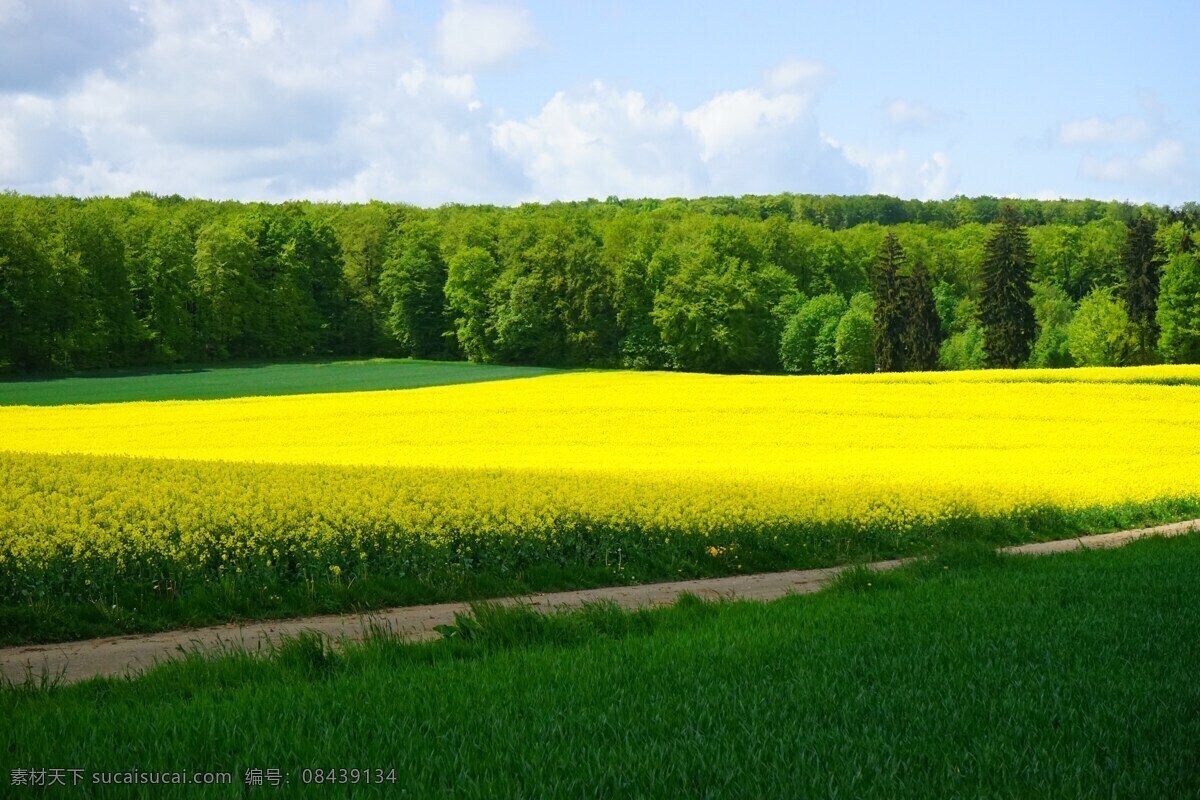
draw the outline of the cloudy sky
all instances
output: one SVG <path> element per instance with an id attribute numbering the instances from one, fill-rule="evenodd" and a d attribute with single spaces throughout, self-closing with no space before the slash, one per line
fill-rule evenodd
<path id="1" fill-rule="evenodd" d="M 978 195 L 1120 198 L 1175 204 L 1200 198 L 1200 49 L 1200 4 L 1170 0 L 1103 2 L 708 2 L 543 0 L 0 0 L 0 189 L 39 194 L 122 195 L 135 191 L 235 199 L 393 200 L 422 204 L 780 192 L 881 193 L 920 198 Z"/>

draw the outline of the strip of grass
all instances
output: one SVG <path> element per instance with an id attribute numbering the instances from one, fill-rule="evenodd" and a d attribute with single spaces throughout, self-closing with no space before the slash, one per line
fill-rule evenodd
<path id="1" fill-rule="evenodd" d="M 0 405 L 53 405 L 140 401 L 217 399 L 237 397 L 400 389 L 538 376 L 562 371 L 548 368 L 482 365 L 465 362 L 443 362 L 406 359 L 371 359 L 350 361 L 320 361 L 296 363 L 254 363 L 229 366 L 184 366 L 153 370 L 105 371 L 85 374 L 0 381 Z"/>
<path id="2" fill-rule="evenodd" d="M 954 553 L 890 574 L 849 573 L 832 591 L 765 604 L 683 602 L 673 608 L 627 614 L 605 606 L 555 617 L 487 609 L 445 641 L 413 646 L 380 637 L 338 653 L 314 638 L 292 641 L 268 661 L 240 655 L 170 664 L 134 681 L 102 680 L 70 687 L 0 691 L 0 747 L 7 781 L 12 768 L 74 767 L 86 770 L 230 770 L 235 786 L 202 791 L 155 787 L 154 796 L 240 796 L 245 769 L 281 769 L 288 796 L 406 796 L 969 797 L 1200 797 L 1200 685 L 1194 680 L 1200 649 L 1200 535 L 1140 542 L 1123 549 L 1026 558 Z M 397 785 L 345 787 L 303 785 L 304 769 L 395 769 Z M 95 796 L 128 796 L 128 790 L 110 787 Z"/>
<path id="3" fill-rule="evenodd" d="M 1184 499 L 1069 512 L 1050 507 L 997 518 L 964 517 L 900 532 L 885 527 L 862 529 L 850 524 L 795 524 L 768 530 L 729 529 L 698 534 L 606 528 L 576 529 L 570 537 L 551 537 L 535 547 L 528 542 L 466 532 L 449 544 L 414 545 L 403 552 L 405 565 L 390 563 L 382 553 L 376 562 L 334 574 L 327 571 L 286 573 L 221 571 L 188 580 L 151 577 L 138 581 L 125 576 L 82 587 L 60 575 L 0 574 L 0 646 L 47 643 L 247 621 L 338 613 L 361 613 L 396 606 L 481 599 L 574 589 L 822 567 L 921 555 L 950 546 L 1000 546 L 1139 527 L 1200 517 L 1200 500 Z M 23 583 L 40 587 L 37 591 L 19 588 Z"/>

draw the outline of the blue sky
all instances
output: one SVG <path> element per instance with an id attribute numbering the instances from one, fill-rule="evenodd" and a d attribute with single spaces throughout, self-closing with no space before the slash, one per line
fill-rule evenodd
<path id="1" fill-rule="evenodd" d="M 1178 2 L 1072 3 L 542 2 L 338 0 L 0 0 L 0 189 L 42 194 L 123 194 L 136 190 L 236 199 L 394 200 L 423 204 L 769 192 L 884 193 L 924 199 L 976 194 L 1113 198 L 1176 204 L 1199 199 L 1200 93 L 1195 90 L 1200 5 Z"/>

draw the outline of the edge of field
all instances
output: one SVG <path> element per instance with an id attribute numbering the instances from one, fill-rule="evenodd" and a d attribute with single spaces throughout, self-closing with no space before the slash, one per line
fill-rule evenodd
<path id="1" fill-rule="evenodd" d="M 202 628 L 0 649 L 0 684 L 50 684 L 69 683 L 105 676 L 134 676 L 157 664 L 185 655 L 240 651 L 270 653 L 286 640 L 312 634 L 338 642 L 360 641 L 380 630 L 410 642 L 437 638 L 472 615 L 475 604 L 458 602 L 394 608 L 368 614 L 339 614 L 245 624 L 228 624 Z M 488 601 L 499 606 L 520 606 L 544 613 L 555 613 L 606 602 L 625 610 L 673 604 L 685 595 L 712 600 L 766 600 L 818 591 L 849 569 L 891 570 L 914 561 L 916 557 L 817 569 L 745 575 L 516 596 Z M 1200 531 L 1200 518 L 1156 526 L 1004 547 L 999 552 L 1022 555 L 1044 555 L 1081 549 L 1117 547 L 1147 537 L 1177 536 Z"/>

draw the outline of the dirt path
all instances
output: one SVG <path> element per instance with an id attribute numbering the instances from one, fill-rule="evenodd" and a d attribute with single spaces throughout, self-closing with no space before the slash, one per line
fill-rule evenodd
<path id="1" fill-rule="evenodd" d="M 314 631 L 335 639 L 358 640 L 372 626 L 381 625 L 412 640 L 436 638 L 435 626 L 453 622 L 455 613 L 469 610 L 465 602 L 386 609 L 369 615 L 334 615 L 230 625 L 46 645 L 26 646 L 0 649 L 0 673 L 12 681 L 22 681 L 28 673 L 58 675 L 67 683 L 101 675 L 125 675 L 174 657 L 189 649 L 242 648 L 254 651 L 304 631 Z M 499 600 L 507 604 L 524 603 L 544 611 L 573 608 L 593 601 L 612 601 L 625 608 L 670 604 L 685 592 L 704 598 L 729 598 L 763 600 L 818 591 L 843 567 L 772 573 L 530 595 Z M 1116 547 L 1146 536 L 1172 536 L 1200 530 L 1200 519 L 1148 528 L 1005 548 L 1006 552 L 1037 555 L 1086 548 Z M 893 560 L 869 564 L 880 571 L 895 568 L 907 560 Z"/>

